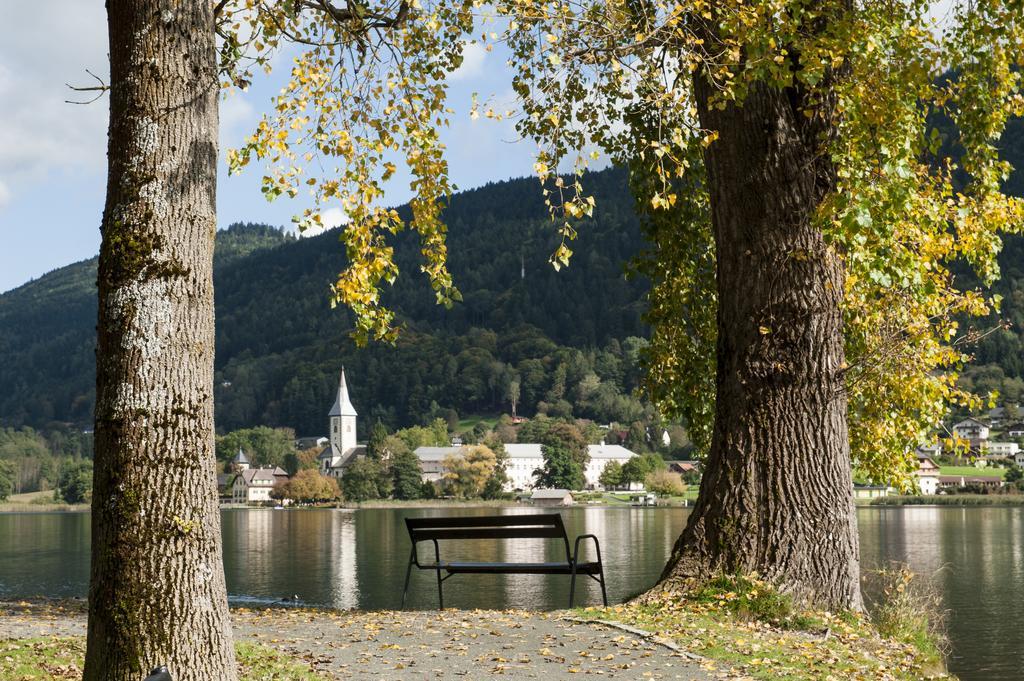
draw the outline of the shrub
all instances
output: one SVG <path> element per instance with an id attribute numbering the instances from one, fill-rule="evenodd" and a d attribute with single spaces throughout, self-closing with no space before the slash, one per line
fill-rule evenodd
<path id="1" fill-rule="evenodd" d="M 93 471 L 93 464 L 91 460 L 83 460 L 65 465 L 59 475 L 57 487 L 55 491 L 55 498 L 70 504 L 80 504 L 90 502 L 92 497 Z"/>
<path id="2" fill-rule="evenodd" d="M 336 479 L 322 475 L 319 471 L 306 469 L 300 471 L 289 481 L 276 485 L 271 495 L 275 498 L 284 498 L 303 503 L 314 503 L 324 501 L 332 501 L 340 498 L 340 490 Z"/>
<path id="3" fill-rule="evenodd" d="M 941 592 L 933 580 L 914 574 L 907 565 L 895 563 L 887 567 L 866 572 L 864 590 L 867 609 L 874 625 L 882 636 L 914 646 L 923 654 L 934 660 L 942 659 L 948 649 L 945 612 L 942 607 Z"/>
<path id="4" fill-rule="evenodd" d="M 680 475 L 666 470 L 658 470 L 647 474 L 644 480 L 645 488 L 650 491 L 665 496 L 680 496 L 685 493 L 686 487 Z"/>

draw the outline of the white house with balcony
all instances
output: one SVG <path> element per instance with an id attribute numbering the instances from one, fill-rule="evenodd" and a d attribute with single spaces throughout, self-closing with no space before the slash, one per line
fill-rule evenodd
<path id="1" fill-rule="evenodd" d="M 990 432 L 990 428 L 988 424 L 978 419 L 972 417 L 963 420 L 955 424 L 952 429 L 955 437 L 973 442 L 985 441 L 989 438 Z"/>

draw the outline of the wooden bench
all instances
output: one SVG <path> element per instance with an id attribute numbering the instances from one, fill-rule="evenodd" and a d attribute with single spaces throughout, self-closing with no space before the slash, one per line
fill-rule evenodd
<path id="1" fill-rule="evenodd" d="M 559 574 L 570 575 L 569 607 L 573 606 L 577 575 L 586 575 L 600 584 L 604 606 L 608 605 L 598 537 L 590 533 L 576 537 L 574 549 L 570 555 L 569 541 L 560 514 L 522 514 L 497 516 L 414 518 L 405 519 L 412 545 L 402 598 L 402 608 L 404 609 L 413 566 L 423 570 L 436 571 L 439 599 L 439 609 L 444 609 L 442 583 L 455 574 Z M 447 540 L 492 540 L 497 539 L 561 539 L 565 549 L 565 561 L 524 563 L 472 562 L 445 562 L 441 560 L 439 542 Z M 585 539 L 593 539 L 597 555 L 596 561 L 579 561 L 580 542 Z M 417 545 L 425 541 L 433 542 L 435 558 L 433 562 L 421 563 L 418 556 Z"/>

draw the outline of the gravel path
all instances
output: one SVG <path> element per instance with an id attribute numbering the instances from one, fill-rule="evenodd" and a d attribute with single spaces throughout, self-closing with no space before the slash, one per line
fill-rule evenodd
<path id="1" fill-rule="evenodd" d="M 563 618 L 564 614 L 515 611 L 414 611 L 348 612 L 282 608 L 254 610 L 238 608 L 232 610 L 236 639 L 258 642 L 307 659 L 332 678 L 366 681 L 419 681 L 474 680 L 493 676 L 516 681 L 531 679 L 580 679 L 580 674 L 599 675 L 624 680 L 672 679 L 698 681 L 722 678 L 721 673 L 705 669 L 699 661 L 635 633 L 597 624 L 574 622 Z M 0 602 L 0 639 L 53 635 L 85 636 L 85 609 L 83 601 L 33 601 L 29 602 Z"/>

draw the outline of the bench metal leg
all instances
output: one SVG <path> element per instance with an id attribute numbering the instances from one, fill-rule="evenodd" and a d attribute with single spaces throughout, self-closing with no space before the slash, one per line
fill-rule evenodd
<path id="1" fill-rule="evenodd" d="M 401 607 L 404 611 L 407 593 L 410 581 L 412 568 L 414 563 L 415 553 L 415 547 L 412 548 L 410 555 L 409 563 L 407 569 L 402 597 Z"/>
<path id="2" fill-rule="evenodd" d="M 576 579 L 577 575 L 574 567 L 571 573 L 571 578 L 569 600 L 569 608 L 572 609 L 574 602 L 574 595 L 576 583 Z"/>
<path id="3" fill-rule="evenodd" d="M 605 583 L 605 579 L 603 571 L 603 564 L 599 564 L 600 583 L 602 594 L 603 604 L 606 608 L 608 606 L 608 602 Z"/>
<path id="4" fill-rule="evenodd" d="M 439 552 L 439 546 L 437 540 L 432 540 L 435 548 L 435 556 L 436 574 L 439 596 L 439 609 L 444 610 L 442 581 L 444 581 L 441 576 L 441 572 Z"/>

